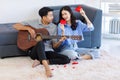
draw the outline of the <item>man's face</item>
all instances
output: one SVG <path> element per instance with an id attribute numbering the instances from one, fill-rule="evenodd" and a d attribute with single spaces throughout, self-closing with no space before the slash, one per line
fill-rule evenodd
<path id="1" fill-rule="evenodd" d="M 47 15 L 47 16 L 44 17 L 44 21 L 49 22 L 47 23 L 51 23 L 52 22 L 54 17 L 53 16 L 53 12 L 51 11 L 49 11 Z"/>

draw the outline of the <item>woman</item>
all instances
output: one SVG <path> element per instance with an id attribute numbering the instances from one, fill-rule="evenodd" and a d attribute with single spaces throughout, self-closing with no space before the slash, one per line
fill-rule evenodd
<path id="1" fill-rule="evenodd" d="M 59 16 L 58 32 L 58 35 L 70 35 L 68 36 L 74 35 L 78 35 L 82 36 L 82 40 L 81 41 L 85 40 L 84 39 L 83 32 L 89 31 L 93 31 L 94 30 L 94 26 L 93 25 L 86 15 L 83 9 L 81 9 L 79 13 L 84 17 L 87 23 L 87 24 L 82 23 L 80 20 L 76 20 L 75 16 L 74 16 L 72 11 L 69 6 L 65 6 L 61 8 Z M 85 60 L 97 58 L 99 57 L 99 54 L 97 50 L 93 49 L 82 48 L 78 48 L 77 43 L 80 40 L 73 40 L 69 38 L 67 39 L 65 36 L 62 41 L 61 39 L 61 44 L 58 48 L 57 50 L 59 53 L 67 56 L 71 59 L 87 59 Z M 64 25 L 60 23 L 61 18 L 62 19 L 66 21 L 66 24 Z"/>

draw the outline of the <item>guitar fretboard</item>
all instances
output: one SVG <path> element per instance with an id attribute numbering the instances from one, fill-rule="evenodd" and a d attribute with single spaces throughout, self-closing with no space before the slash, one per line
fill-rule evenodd
<path id="1" fill-rule="evenodd" d="M 62 37 L 64 36 L 57 35 L 53 35 L 49 36 L 43 35 L 42 36 L 39 34 L 36 36 L 40 36 L 44 39 L 58 39 Z M 83 38 L 80 36 L 75 36 L 77 35 L 72 36 L 64 35 L 65 37 L 70 38 L 76 40 L 81 40 Z"/>

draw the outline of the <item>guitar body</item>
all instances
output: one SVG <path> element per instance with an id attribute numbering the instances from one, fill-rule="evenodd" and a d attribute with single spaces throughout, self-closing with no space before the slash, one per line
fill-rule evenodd
<path id="1" fill-rule="evenodd" d="M 37 41 L 31 37 L 30 33 L 26 30 L 26 31 L 21 30 L 21 31 L 18 32 L 17 46 L 22 50 L 24 51 L 36 45 L 37 43 Z M 30 27 L 35 30 L 36 34 L 39 33 L 41 34 L 39 35 L 49 35 L 49 31 L 48 33 L 47 29 L 43 28 L 37 29 Z"/>
<path id="2" fill-rule="evenodd" d="M 19 31 L 18 34 L 17 45 L 21 50 L 25 51 L 32 47 L 36 45 L 39 40 L 40 42 L 40 38 L 42 38 L 42 40 L 56 39 L 58 39 L 64 36 L 61 36 L 55 35 L 56 36 L 52 35 L 50 37 L 48 30 L 44 28 L 36 29 L 30 26 L 26 26 L 29 27 L 35 30 L 36 34 L 36 38 L 34 40 L 31 36 L 30 33 L 26 30 L 27 31 L 23 30 Z M 82 38 L 82 36 L 77 35 L 79 36 L 72 35 L 74 36 L 69 36 L 65 35 L 65 37 L 70 38 L 76 40 L 81 40 Z"/>

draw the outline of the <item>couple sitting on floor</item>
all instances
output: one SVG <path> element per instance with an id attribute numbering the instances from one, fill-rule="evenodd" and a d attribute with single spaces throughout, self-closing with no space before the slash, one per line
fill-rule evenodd
<path id="1" fill-rule="evenodd" d="M 48 7 L 44 7 L 39 10 L 39 14 L 41 18 L 40 20 L 34 20 L 26 21 L 19 23 L 15 24 L 13 27 L 18 30 L 27 30 L 30 34 L 32 38 L 34 38 L 36 37 L 36 33 L 31 27 L 37 28 L 35 29 L 43 28 L 47 29 L 50 35 L 58 35 L 63 36 L 59 39 L 57 39 L 45 40 L 45 41 L 41 38 L 39 42 L 37 42 L 37 44 L 29 49 L 28 50 L 28 54 L 34 61 L 32 67 L 35 67 L 39 65 L 39 64 L 43 64 L 44 68 L 45 66 L 46 75 L 49 77 L 53 76 L 52 75 L 49 65 L 50 64 L 65 64 L 70 63 L 70 60 L 79 59 L 77 60 L 85 59 L 85 60 L 98 58 L 99 56 L 99 54 L 95 51 L 97 50 L 92 49 L 82 48 L 78 48 L 77 43 L 79 41 L 85 40 L 84 39 L 83 32 L 88 31 L 92 31 L 94 30 L 94 26 L 93 25 L 86 15 L 83 9 L 81 9 L 79 13 L 84 17 L 87 23 L 87 24 L 82 23 L 80 20 L 76 20 L 75 16 L 74 16 L 72 11 L 70 7 L 69 6 L 65 6 L 61 8 L 60 12 L 58 25 L 53 24 L 52 22 L 54 17 L 53 16 L 53 10 Z M 63 35 L 67 35 L 71 36 L 76 35 L 82 36 L 82 39 L 80 40 L 74 40 Z M 61 19 L 66 21 L 66 24 L 59 23 Z M 27 26 L 32 26 L 30 27 Z"/>

